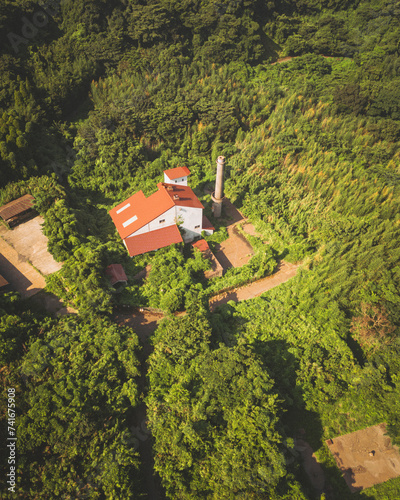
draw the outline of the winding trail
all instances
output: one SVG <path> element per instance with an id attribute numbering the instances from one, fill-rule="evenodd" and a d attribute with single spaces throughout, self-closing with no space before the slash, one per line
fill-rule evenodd
<path id="1" fill-rule="evenodd" d="M 270 276 L 263 278 L 252 283 L 215 296 L 211 298 L 209 303 L 211 312 L 213 311 L 219 306 L 232 300 L 236 302 L 247 300 L 260 296 L 265 292 L 289 280 L 295 276 L 300 265 L 301 264 L 293 264 L 282 261 L 279 266 L 279 271 Z"/>

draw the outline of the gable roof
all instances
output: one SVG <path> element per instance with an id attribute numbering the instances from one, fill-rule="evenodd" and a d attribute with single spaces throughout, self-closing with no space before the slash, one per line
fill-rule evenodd
<path id="1" fill-rule="evenodd" d="M 189 186 L 185 186 L 173 184 L 164 183 L 160 183 L 157 185 L 160 191 L 164 191 L 168 196 L 175 206 L 179 206 L 204 209 L 204 207 L 199 200 L 195 194 Z"/>
<path id="2" fill-rule="evenodd" d="M 127 282 L 127 277 L 124 270 L 122 265 L 120 264 L 110 264 L 106 269 L 105 273 L 109 278 L 112 286 L 120 282 Z"/>
<path id="3" fill-rule="evenodd" d="M 109 211 L 111 217 L 122 239 L 126 239 L 125 238 L 174 206 L 174 204 L 165 190 L 159 190 L 146 198 L 141 190 Z"/>
<path id="4" fill-rule="evenodd" d="M 180 167 L 169 169 L 164 171 L 164 174 L 166 174 L 168 178 L 172 180 L 176 179 L 190 175 L 190 171 L 185 165 L 184 167 Z"/>
<path id="5" fill-rule="evenodd" d="M 179 243 L 183 241 L 179 230 L 175 224 L 164 228 L 145 233 L 139 235 L 126 238 L 124 241 L 131 257 L 168 246 L 175 243 Z"/>
<path id="6" fill-rule="evenodd" d="M 0 209 L 0 217 L 6 221 L 24 212 L 33 208 L 35 199 L 31 194 L 27 194 L 23 196 L 4 205 Z"/>

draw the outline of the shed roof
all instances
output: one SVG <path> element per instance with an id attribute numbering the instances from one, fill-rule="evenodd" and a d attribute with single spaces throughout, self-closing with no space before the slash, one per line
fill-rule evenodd
<path id="1" fill-rule="evenodd" d="M 112 209 L 109 213 L 122 239 L 124 239 L 141 228 L 148 223 L 174 206 L 174 204 L 165 190 L 159 190 L 146 198 L 142 191 L 137 192 L 129 198 Z"/>
<path id="2" fill-rule="evenodd" d="M 110 279 L 111 284 L 114 285 L 120 282 L 127 282 L 127 277 L 124 270 L 122 265 L 120 264 L 110 264 L 106 269 L 105 273 Z"/>
<path id="3" fill-rule="evenodd" d="M 185 166 L 181 167 L 178 167 L 170 169 L 164 171 L 164 174 L 166 174 L 168 178 L 172 180 L 176 179 L 190 175 L 190 170 Z"/>
<path id="4" fill-rule="evenodd" d="M 1 288 L 8 285 L 9 283 L 1 274 L 0 276 L 0 288 Z"/>
<path id="5" fill-rule="evenodd" d="M 202 229 L 205 230 L 210 230 L 214 231 L 215 229 L 212 225 L 208 218 L 203 214 L 202 219 Z"/>
<path id="6" fill-rule="evenodd" d="M 31 194 L 27 194 L 23 196 L 4 205 L 0 209 L 0 217 L 6 221 L 28 210 L 33 208 L 35 198 Z"/>
<path id="7" fill-rule="evenodd" d="M 204 207 L 197 197 L 193 191 L 189 186 L 185 186 L 173 184 L 164 183 L 160 183 L 156 186 L 158 186 L 159 190 L 167 193 L 174 205 L 179 206 L 195 208 L 199 208 L 203 209 Z"/>
<path id="8" fill-rule="evenodd" d="M 165 247 L 175 243 L 179 243 L 182 242 L 182 238 L 178 228 L 175 224 L 164 228 L 145 233 L 139 235 L 126 238 L 124 241 L 131 257 L 145 253 Z"/>
<path id="9" fill-rule="evenodd" d="M 207 252 L 205 251 L 209 250 L 209 246 L 206 240 L 202 239 L 199 240 L 193 243 L 192 244 L 193 247 L 196 248 L 202 252 Z"/>

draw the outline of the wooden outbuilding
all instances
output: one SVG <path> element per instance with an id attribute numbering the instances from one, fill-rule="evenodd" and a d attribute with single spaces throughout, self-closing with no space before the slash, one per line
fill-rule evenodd
<path id="1" fill-rule="evenodd" d="M 2 220 L 6 223 L 9 228 L 13 227 L 25 221 L 35 214 L 34 207 L 34 203 L 35 199 L 31 194 L 27 194 L 4 205 L 0 209 L 0 216 Z"/>
<path id="2" fill-rule="evenodd" d="M 112 286 L 121 285 L 126 285 L 128 280 L 128 279 L 122 265 L 120 264 L 112 264 L 107 267 L 105 273 L 108 277 L 110 280 Z"/>

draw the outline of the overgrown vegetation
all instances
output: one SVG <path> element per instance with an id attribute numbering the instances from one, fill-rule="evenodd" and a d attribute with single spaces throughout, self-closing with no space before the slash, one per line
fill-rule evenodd
<path id="1" fill-rule="evenodd" d="M 0 12 L 0 204 L 27 193 L 33 193 L 53 258 L 64 263 L 61 271 L 47 278 L 48 289 L 79 310 L 78 317 L 52 318 L 13 295 L 1 298 L 0 321 L 4 387 L 15 387 L 18 394 L 19 496 L 98 498 L 141 498 L 140 460 L 126 433 L 127 421 L 144 398 L 154 439 L 154 463 L 168 498 L 231 498 L 312 499 L 317 497 L 298 462 L 286 458 L 300 429 L 317 453 L 326 475 L 326 498 L 399 498 L 400 479 L 350 495 L 323 440 L 385 421 L 393 442 L 400 444 L 399 372 L 400 272 L 399 262 L 400 100 L 399 7 L 391 0 L 376 2 L 356 0 L 261 2 L 251 0 L 191 2 L 135 2 L 91 0 L 61 2 L 43 26 L 29 39 L 22 27 L 42 8 L 33 0 L 4 0 Z M 218 230 L 209 240 L 211 246 L 228 236 L 211 214 L 209 189 L 215 177 L 215 159 L 219 154 L 227 157 L 226 195 L 254 224 L 262 238 L 248 238 L 256 253 L 247 265 L 208 282 L 202 277 L 207 265 L 199 253 L 179 245 L 129 259 L 107 211 L 140 188 L 147 195 L 153 193 L 164 169 L 186 164 L 191 172 L 190 183 Z M 152 306 L 170 313 L 186 309 L 186 317 L 166 319 L 154 335 L 146 388 L 138 395 L 138 341 L 135 334 L 111 321 L 114 306 Z M 296 278 L 253 301 L 224 306 L 212 314 L 207 312 L 207 298 L 213 293 L 271 273 L 280 259 L 305 263 Z M 111 263 L 123 263 L 129 285 L 117 295 L 103 273 Z M 151 271 L 142 285 L 133 277 L 147 266 Z M 285 55 L 294 59 L 271 65 Z M 13 495 L 3 486 L 2 497 Z"/>

